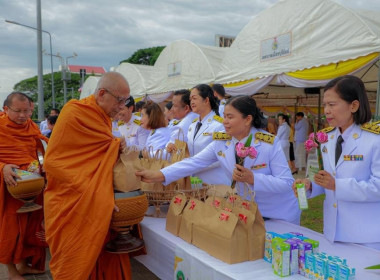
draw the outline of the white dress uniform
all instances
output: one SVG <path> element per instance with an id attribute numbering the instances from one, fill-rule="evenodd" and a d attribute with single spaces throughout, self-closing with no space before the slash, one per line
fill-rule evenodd
<path id="1" fill-rule="evenodd" d="M 290 129 L 289 125 L 285 122 L 279 126 L 277 134 L 277 138 L 278 138 L 281 144 L 281 146 L 284 152 L 285 156 L 288 161 L 290 160 L 289 153 L 290 144 L 289 139 L 290 133 Z"/>
<path id="2" fill-rule="evenodd" d="M 292 190 L 293 178 L 279 142 L 273 135 L 269 134 L 263 130 L 258 130 L 252 127 L 251 132 L 254 136 L 251 146 L 255 147 L 258 153 L 257 157 L 253 159 L 247 157 L 244 163 L 244 167 L 251 169 L 254 175 L 254 185 L 248 186 L 256 192 L 256 201 L 261 213 L 264 217 L 284 220 L 292 223 L 299 224 L 301 211 L 300 211 L 297 200 Z M 230 140 L 215 140 L 205 148 L 201 152 L 190 158 L 185 159 L 161 170 L 165 177 L 164 186 L 178 179 L 189 175 L 218 161 L 221 165 L 220 171 L 228 175 L 231 182 L 232 180 L 232 174 L 235 167 L 235 148 L 236 139 Z M 239 183 L 239 187 L 240 195 L 244 195 L 244 191 L 243 184 Z M 245 143 L 245 138 L 240 142 Z"/>
<path id="3" fill-rule="evenodd" d="M 335 149 L 337 140 L 340 134 L 339 129 L 324 129 L 328 134 L 328 142 L 321 145 L 324 168 L 330 174 L 335 177 L 335 191 L 328 190 L 312 182 L 312 197 L 325 192 L 326 196 L 324 203 L 324 235 L 331 242 L 336 241 L 362 243 L 378 243 L 380 246 L 380 134 L 380 127 L 379 122 L 372 124 L 367 124 L 362 126 L 354 124 L 345 130 L 343 134 L 342 153 L 335 167 Z M 372 132 L 367 131 L 363 129 L 371 130 Z"/>
<path id="4" fill-rule="evenodd" d="M 125 138 L 127 147 L 128 146 L 136 146 L 140 148 L 140 149 L 144 147 L 145 147 L 148 136 L 149 136 L 150 130 L 145 129 L 141 127 L 140 122 L 140 118 L 137 116 L 133 114 L 129 122 L 119 126 L 119 133 Z"/>
<path id="5" fill-rule="evenodd" d="M 188 129 L 190 125 L 195 118 L 199 117 L 199 115 L 194 113 L 195 112 L 189 112 L 183 119 L 174 121 L 172 127 L 170 128 L 171 132 L 170 139 L 169 143 L 175 143 L 175 140 L 178 139 L 182 141 L 187 142 L 187 135 Z"/>
<path id="6" fill-rule="evenodd" d="M 120 120 L 119 121 L 113 120 L 112 123 L 112 132 L 113 136 L 120 138 L 121 136 L 119 129 L 119 126 L 123 124 L 124 124 L 124 122 Z"/>
<path id="7" fill-rule="evenodd" d="M 224 108 L 227 101 L 225 100 L 227 99 L 222 99 L 221 101 L 220 99 L 219 110 L 219 116 L 223 117 L 224 112 Z"/>
<path id="8" fill-rule="evenodd" d="M 153 149 L 154 154 L 158 149 L 164 149 L 166 145 L 170 139 L 170 129 L 166 127 L 165 127 L 160 128 L 151 130 L 147 139 L 145 146 L 148 150 L 151 146 Z"/>
<path id="9" fill-rule="evenodd" d="M 207 115 L 206 115 L 202 121 L 201 120 L 202 125 L 194 138 L 194 135 L 199 118 L 194 119 L 188 130 L 188 144 L 190 156 L 194 156 L 200 152 L 209 144 L 213 141 L 212 138 L 214 132 L 224 131 L 223 118 L 216 115 L 214 111 L 212 111 Z M 230 185 L 231 181 L 227 174 L 221 171 L 219 161 L 206 168 L 201 171 L 192 175 L 199 177 L 204 182 L 210 184 L 219 184 Z"/>

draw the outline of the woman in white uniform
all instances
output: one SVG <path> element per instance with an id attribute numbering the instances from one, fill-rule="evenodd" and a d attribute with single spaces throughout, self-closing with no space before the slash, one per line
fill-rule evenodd
<path id="1" fill-rule="evenodd" d="M 277 133 L 277 137 L 278 137 L 280 142 L 286 158 L 290 168 L 291 166 L 289 153 L 290 149 L 290 141 L 289 143 L 290 132 L 289 117 L 286 115 L 282 114 L 278 114 L 278 121 L 279 125 Z"/>
<path id="2" fill-rule="evenodd" d="M 220 172 L 228 175 L 230 181 L 234 180 L 238 182 L 238 190 L 240 195 L 244 195 L 243 185 L 247 184 L 249 188 L 256 192 L 256 200 L 261 213 L 264 217 L 284 220 L 298 225 L 300 221 L 300 212 L 297 200 L 294 196 L 291 188 L 294 180 L 291 174 L 279 141 L 272 135 L 265 132 L 261 127 L 266 126 L 264 118 L 253 99 L 248 96 L 240 96 L 228 100 L 225 109 L 223 122 L 226 132 L 215 135 L 214 140 L 209 145 L 196 155 L 158 171 L 145 170 L 136 172 L 136 176 L 141 176 L 145 182 L 162 182 L 166 185 L 180 178 L 187 176 L 216 162 L 221 164 Z M 235 146 L 238 142 L 245 143 L 251 133 L 254 138 L 250 144 L 258 151 L 256 158 L 246 157 L 243 165 L 235 164 Z"/>
<path id="3" fill-rule="evenodd" d="M 224 113 L 224 109 L 227 101 L 227 96 L 224 89 L 223 85 L 219 84 L 214 84 L 212 87 L 213 92 L 215 97 L 219 100 L 219 107 L 218 112 L 219 110 L 219 115 L 223 117 Z"/>
<path id="4" fill-rule="evenodd" d="M 196 85 L 191 91 L 190 98 L 190 104 L 193 112 L 199 115 L 199 118 L 194 119 L 193 123 L 190 125 L 187 136 L 190 155 L 190 157 L 200 152 L 209 144 L 213 141 L 212 136 L 213 136 L 213 132 L 224 131 L 223 118 L 217 115 L 218 107 L 211 87 L 205 84 Z M 226 173 L 220 172 L 220 163 L 216 163 L 192 175 L 199 177 L 204 182 L 210 184 L 221 184 L 228 185 L 231 183 Z"/>
<path id="5" fill-rule="evenodd" d="M 141 113 L 141 118 L 140 123 L 143 128 L 150 130 L 149 136 L 148 136 L 145 147 L 148 149 L 152 147 L 154 152 L 159 149 L 163 149 L 167 143 L 170 139 L 170 130 L 166 127 L 166 123 L 164 115 L 162 110 L 158 104 L 148 101 L 143 107 Z"/>
<path id="6" fill-rule="evenodd" d="M 371 110 L 363 82 L 355 76 L 344 76 L 332 80 L 326 85 L 323 100 L 325 116 L 331 127 L 324 129 L 328 136 L 328 141 L 321 145 L 324 169 L 316 174 L 312 183 L 307 179 L 297 179 L 296 182 L 303 182 L 311 193 L 311 197 L 326 193 L 324 204 L 324 235 L 331 242 L 338 241 L 359 243 L 380 250 L 380 226 L 379 222 L 380 210 L 380 122 L 368 123 L 371 119 Z"/>

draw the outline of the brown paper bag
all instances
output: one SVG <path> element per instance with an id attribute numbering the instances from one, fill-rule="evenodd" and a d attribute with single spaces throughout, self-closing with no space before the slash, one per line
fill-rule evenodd
<path id="1" fill-rule="evenodd" d="M 187 199 L 185 195 L 180 193 L 178 193 L 171 200 L 168 212 L 166 216 L 166 230 L 171 233 L 177 236 L 178 236 L 182 217 L 182 213 L 186 205 Z"/>
<path id="2" fill-rule="evenodd" d="M 139 151 L 135 149 L 131 148 L 127 148 L 121 154 L 113 169 L 113 174 L 114 182 L 113 180 L 114 189 L 123 192 L 127 192 L 136 190 L 141 188 L 141 178 L 136 176 L 135 172 L 142 169 L 141 164 L 139 158 Z"/>
<path id="3" fill-rule="evenodd" d="M 142 156 L 143 156 L 140 160 L 141 165 L 143 170 L 144 169 L 154 170 L 156 171 L 161 169 L 163 165 L 162 154 L 162 150 L 157 150 L 155 154 L 153 156 L 153 151 L 151 147 L 149 150 L 145 149 L 142 152 Z M 144 191 L 163 191 L 164 186 L 160 183 L 151 183 L 141 182 L 141 189 Z"/>
<path id="4" fill-rule="evenodd" d="M 189 243 L 192 243 L 193 229 L 193 224 L 195 221 L 202 220 L 203 218 L 203 210 L 204 204 L 203 202 L 199 200 L 194 198 L 190 198 L 183 212 L 179 231 L 178 236 Z"/>
<path id="5" fill-rule="evenodd" d="M 207 252 L 211 255 L 229 264 L 237 263 L 247 261 L 249 256 L 247 242 L 247 232 L 243 225 L 235 214 L 224 210 L 219 210 L 214 207 L 209 205 L 205 205 L 204 208 L 202 220 L 195 222 L 193 228 L 193 244 L 198 247 Z"/>
<path id="6" fill-rule="evenodd" d="M 172 153 L 171 154 L 171 158 L 170 163 L 172 164 L 180 161 L 190 156 L 188 148 L 187 143 L 178 139 L 175 139 L 175 144 L 177 151 Z M 190 178 L 189 176 L 177 180 L 177 181 L 173 182 L 167 186 L 166 187 L 165 189 L 170 190 L 176 189 L 177 188 L 181 190 L 191 190 L 191 183 Z M 179 131 L 183 134 L 182 130 Z"/>
<path id="7" fill-rule="evenodd" d="M 241 200 L 233 209 L 233 213 L 235 213 L 243 224 L 247 231 L 248 244 L 249 252 L 249 260 L 255 260 L 263 258 L 264 255 L 265 239 L 266 230 L 264 221 L 260 212 L 257 205 L 254 200 L 255 192 L 249 191 L 249 195 L 252 200 Z"/>

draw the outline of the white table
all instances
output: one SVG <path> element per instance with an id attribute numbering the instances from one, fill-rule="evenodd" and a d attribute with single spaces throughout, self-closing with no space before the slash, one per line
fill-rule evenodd
<path id="1" fill-rule="evenodd" d="M 211 256 L 207 253 L 175 236 L 165 230 L 166 219 L 162 218 L 153 218 L 145 217 L 141 225 L 148 254 L 144 256 L 135 257 L 144 265 L 161 279 L 174 279 L 174 268 L 175 256 L 182 258 L 184 261 L 178 263 L 177 270 L 183 270 L 186 274 L 186 279 L 200 280 L 201 279 L 214 279 L 218 280 L 229 279 L 261 279 L 265 280 L 278 279 L 283 279 L 274 274 L 272 270 L 271 265 L 263 260 L 252 261 L 229 265 Z M 327 241 L 322 234 L 313 231 L 306 228 L 294 225 L 286 222 L 275 220 L 266 221 L 266 230 L 280 233 L 284 233 L 294 231 L 302 233 L 312 239 L 320 241 L 320 251 L 332 255 L 336 255 L 347 259 L 347 262 L 350 267 L 356 268 L 356 279 L 371 280 L 380 279 L 380 270 L 365 270 L 364 267 L 380 263 L 380 251 L 355 244 L 341 243 L 336 243 L 332 244 Z M 294 275 L 284 279 L 307 279 L 300 275 Z"/>

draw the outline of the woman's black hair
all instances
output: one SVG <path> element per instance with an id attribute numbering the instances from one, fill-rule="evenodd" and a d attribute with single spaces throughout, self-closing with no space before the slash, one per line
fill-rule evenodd
<path id="1" fill-rule="evenodd" d="M 225 89 L 224 89 L 223 85 L 219 84 L 213 84 L 212 89 L 214 91 L 218 93 L 216 94 L 218 94 L 224 98 L 225 97 L 226 97 Z"/>
<path id="2" fill-rule="evenodd" d="M 289 116 L 281 113 L 280 114 L 279 113 L 277 117 L 280 117 L 281 116 L 290 127 Z"/>
<path id="3" fill-rule="evenodd" d="M 359 102 L 359 107 L 357 111 L 353 113 L 353 117 L 355 124 L 363 124 L 371 120 L 371 113 L 370 106 L 364 84 L 360 78 L 353 76 L 349 75 L 345 75 L 334 79 L 327 83 L 325 87 L 325 92 L 330 89 L 334 89 L 336 91 L 340 98 L 350 104 L 357 99 Z"/>
<path id="4" fill-rule="evenodd" d="M 172 101 L 169 101 L 169 102 L 165 104 L 165 106 L 168 110 L 172 110 L 171 109 L 173 105 Z"/>
<path id="5" fill-rule="evenodd" d="M 226 103 L 226 106 L 229 105 L 233 107 L 240 112 L 243 116 L 245 118 L 249 115 L 253 116 L 252 117 L 252 126 L 256 128 L 266 128 L 267 126 L 268 121 L 264 116 L 263 114 L 257 106 L 255 101 L 252 97 L 246 96 L 238 96 L 230 98 Z"/>
<path id="6" fill-rule="evenodd" d="M 216 98 L 214 97 L 212 88 L 209 85 L 205 84 L 199 84 L 192 88 L 195 89 L 196 89 L 199 91 L 199 95 L 204 99 L 208 98 L 209 100 L 210 106 L 213 111 L 218 115 L 219 115 L 219 110 L 218 112 L 219 107 L 217 103 Z"/>

